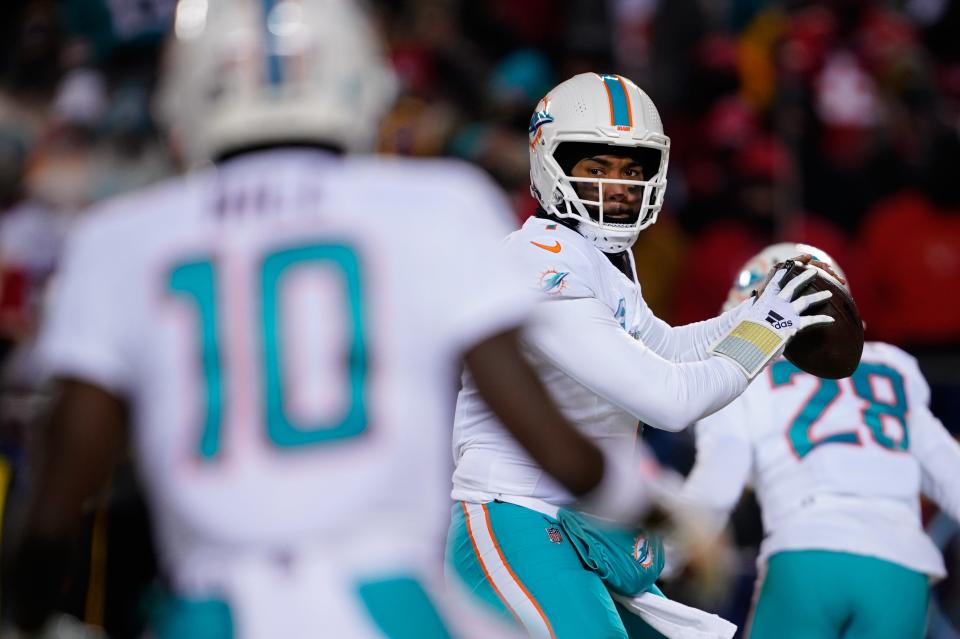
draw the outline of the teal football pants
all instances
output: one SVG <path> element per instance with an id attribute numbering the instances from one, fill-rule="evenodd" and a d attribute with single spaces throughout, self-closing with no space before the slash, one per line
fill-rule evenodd
<path id="1" fill-rule="evenodd" d="M 817 550 L 779 552 L 770 557 L 749 632 L 750 639 L 923 639 L 929 589 L 927 576 L 888 561 L 849 553 Z"/>
<path id="2" fill-rule="evenodd" d="M 614 602 L 600 578 L 585 567 L 573 546 L 562 531 L 557 520 L 530 509 L 502 502 L 479 504 L 459 502 L 453 508 L 447 547 L 447 571 L 450 579 L 458 579 L 475 595 L 507 618 L 521 624 L 531 636 L 564 639 L 655 639 L 663 636 Z"/>

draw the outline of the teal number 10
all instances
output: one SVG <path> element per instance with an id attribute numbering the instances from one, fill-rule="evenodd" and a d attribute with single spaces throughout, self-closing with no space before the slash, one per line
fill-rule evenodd
<path id="1" fill-rule="evenodd" d="M 910 444 L 906 418 L 907 404 L 902 375 L 896 370 L 884 364 L 862 362 L 850 378 L 855 394 L 867 403 L 862 412 L 862 417 L 873 439 L 881 446 L 889 450 L 906 450 Z M 787 435 L 791 445 L 798 458 L 802 458 L 818 446 L 834 443 L 861 444 L 857 431 L 840 432 L 815 440 L 811 434 L 812 426 L 824 416 L 841 391 L 838 380 L 816 378 L 819 385 L 790 425 Z M 787 360 L 779 360 L 770 367 L 773 388 L 790 384 L 794 376 L 806 374 Z M 881 401 L 877 398 L 870 383 L 870 376 L 885 378 L 890 382 L 894 395 L 893 403 Z M 892 438 L 883 430 L 882 419 L 883 414 L 898 420 L 902 428 L 902 436 L 898 441 Z"/>
<path id="2" fill-rule="evenodd" d="M 364 333 L 362 287 L 359 261 L 355 252 L 348 246 L 336 244 L 313 244 L 275 251 L 264 257 L 259 274 L 261 343 L 264 386 L 265 426 L 269 441 L 281 448 L 292 448 L 341 440 L 359 436 L 366 428 L 365 387 L 367 371 L 367 355 Z M 284 347 L 279 292 L 286 276 L 298 266 L 318 265 L 336 268 L 344 278 L 348 326 L 347 367 L 349 400 L 344 414 L 334 422 L 299 423 L 290 417 L 284 406 L 284 383 L 281 359 Z M 223 359 L 218 329 L 222 320 L 217 308 L 218 292 L 216 265 L 210 259 L 181 263 L 171 270 L 168 284 L 171 291 L 192 301 L 196 307 L 199 321 L 200 359 L 205 388 L 206 410 L 198 448 L 199 455 L 206 460 L 214 458 L 220 449 L 221 431 L 225 393 L 222 370 Z"/>

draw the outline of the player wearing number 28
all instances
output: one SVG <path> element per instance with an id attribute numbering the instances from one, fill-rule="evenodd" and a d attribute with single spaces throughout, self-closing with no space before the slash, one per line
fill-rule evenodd
<path id="1" fill-rule="evenodd" d="M 103 204 L 87 214 L 71 238 L 41 342 L 42 356 L 61 385 L 14 569 L 14 621 L 28 632 L 43 626 L 58 595 L 58 574 L 87 500 L 107 477 L 129 431 L 155 524 L 162 569 L 173 595 L 154 624 L 158 637 L 263 638 L 509 636 L 509 629 L 449 602 L 435 545 L 447 521 L 446 477 L 456 378 L 465 359 L 486 400 L 574 494 L 589 494 L 605 475 L 602 453 L 564 420 L 518 349 L 515 332 L 536 302 L 497 251 L 511 216 L 504 197 L 481 172 L 459 164 L 377 159 L 350 152 L 368 150 L 393 93 L 393 78 L 368 25 L 353 0 L 205 0 L 180 2 L 162 96 L 163 113 L 187 159 L 199 167 L 191 174 Z"/>
<path id="2" fill-rule="evenodd" d="M 749 636 L 755 639 L 907 639 L 923 637 L 929 580 L 945 576 L 944 561 L 920 524 L 919 494 L 926 494 L 954 519 L 960 522 L 960 447 L 928 408 L 929 390 L 914 358 L 890 344 L 866 342 L 860 364 L 851 377 L 839 380 L 821 379 L 801 371 L 784 359 L 777 359 L 734 403 L 696 424 L 697 462 L 683 490 L 688 497 L 712 509 L 722 526 L 748 481 L 753 486 L 761 507 L 765 535 L 759 558 L 758 594 Z M 784 242 L 770 247 L 745 264 L 730 294 L 728 305 L 739 303 L 773 263 L 805 252 L 824 262 L 833 263 L 821 250 Z"/>

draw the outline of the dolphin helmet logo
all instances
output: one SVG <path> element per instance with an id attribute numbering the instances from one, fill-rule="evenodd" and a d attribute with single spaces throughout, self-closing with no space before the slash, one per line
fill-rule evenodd
<path id="1" fill-rule="evenodd" d="M 532 135 L 543 125 L 554 121 L 554 117 L 545 111 L 535 111 L 532 116 L 528 128 L 528 133 Z"/>
<path id="2" fill-rule="evenodd" d="M 537 106 L 537 108 L 532 115 L 528 127 L 528 133 L 532 140 L 538 137 L 538 131 L 543 125 L 554 122 L 554 118 L 549 112 L 549 100 L 543 99 Z"/>

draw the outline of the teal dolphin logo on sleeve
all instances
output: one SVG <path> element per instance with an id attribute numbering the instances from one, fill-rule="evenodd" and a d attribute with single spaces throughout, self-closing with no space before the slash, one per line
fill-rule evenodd
<path id="1" fill-rule="evenodd" d="M 539 286 L 542 291 L 551 295 L 556 295 L 561 293 L 566 287 L 566 279 L 570 272 L 561 272 L 554 269 L 549 269 L 541 274 L 539 280 Z"/>

